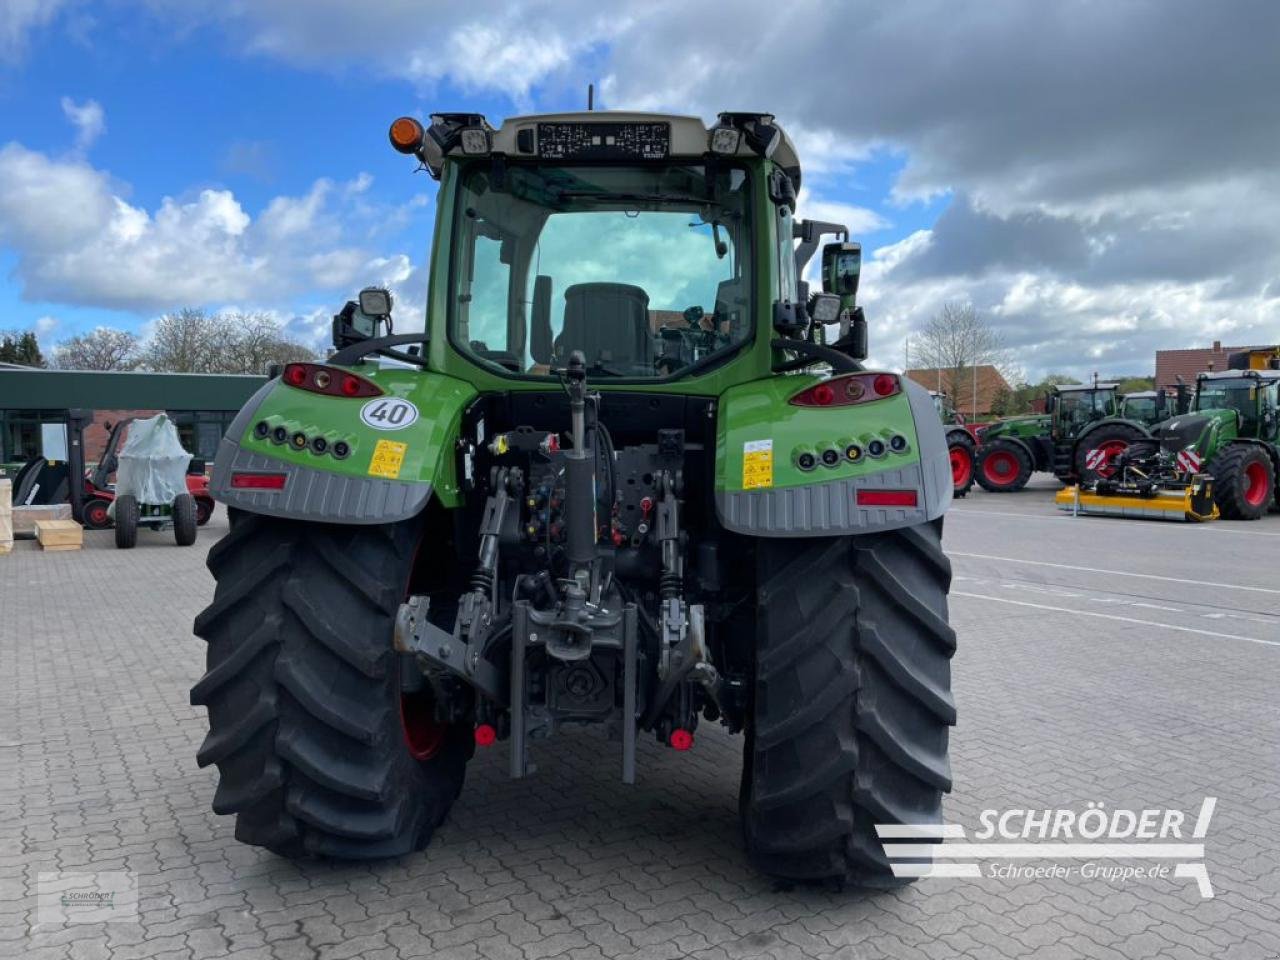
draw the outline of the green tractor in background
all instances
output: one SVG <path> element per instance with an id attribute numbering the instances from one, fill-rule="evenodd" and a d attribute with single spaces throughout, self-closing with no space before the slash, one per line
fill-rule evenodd
<path id="1" fill-rule="evenodd" d="M 1241 369 L 1199 374 L 1189 410 L 1158 425 L 1150 442 L 1137 444 L 1117 463 L 1121 471 L 1108 483 L 1096 483 L 1097 494 L 1116 496 L 1189 487 L 1205 474 L 1211 479 L 1213 500 L 1223 518 L 1249 521 L 1261 518 L 1277 500 L 1277 479 L 1280 475 L 1280 370 Z"/>
<path id="2" fill-rule="evenodd" d="M 963 498 L 975 482 L 975 457 L 977 445 L 973 436 L 964 424 L 964 418 L 956 409 L 949 395 L 939 391 L 930 391 L 930 395 L 945 430 L 955 498 Z"/>
<path id="3" fill-rule="evenodd" d="M 1046 414 L 1000 420 L 982 430 L 977 455 L 977 483 L 990 492 L 1013 492 L 1023 488 L 1034 471 L 1051 472 L 1063 483 L 1071 484 L 1111 475 L 1113 461 L 1134 442 L 1150 437 L 1150 426 L 1172 413 L 1169 398 L 1162 392 L 1153 392 L 1150 407 L 1134 401 L 1127 416 L 1116 383 L 1098 382 L 1090 384 L 1055 386 L 1046 398 Z"/>
<path id="4" fill-rule="evenodd" d="M 217 591 L 194 625 L 207 644 L 207 671 L 190 696 L 208 710 L 209 729 L 197 762 L 219 767 L 214 812 L 236 816 L 236 837 L 286 856 L 395 857 L 423 848 L 458 796 L 474 750 L 501 748 L 513 778 L 532 774 L 534 751 L 554 751 L 567 728 L 595 724 L 617 744 L 620 779 L 636 780 L 641 733 L 674 752 L 693 750 L 700 720 L 745 734 L 740 807 L 747 853 L 763 872 L 780 878 L 889 886 L 919 875 L 931 839 L 902 865 L 887 859 L 876 825 L 941 823 L 941 795 L 951 787 L 947 732 L 956 719 L 949 674 L 956 637 L 946 618 L 950 568 L 940 540 L 953 483 L 944 430 L 927 391 L 896 374 L 865 369 L 866 324 L 856 300 L 861 251 L 841 225 L 794 219 L 801 174 L 793 144 L 769 114 L 723 113 L 711 129 L 693 117 L 594 112 L 511 118 L 495 129 L 476 113 L 396 120 L 390 141 L 439 179 L 425 332 L 393 332 L 389 293 L 370 287 L 333 319 L 335 351 L 324 363 L 290 363 L 245 404 L 220 445 L 211 490 L 228 508 L 231 531 L 208 555 Z M 823 292 L 811 294 L 801 279 L 806 264 L 828 234 L 845 238 L 823 245 Z"/>

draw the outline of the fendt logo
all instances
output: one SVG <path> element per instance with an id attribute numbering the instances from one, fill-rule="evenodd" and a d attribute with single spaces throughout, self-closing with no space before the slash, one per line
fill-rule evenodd
<path id="1" fill-rule="evenodd" d="M 978 816 L 979 826 L 969 843 L 962 824 L 877 824 L 877 832 L 895 876 L 983 879 L 1081 879 L 1118 883 L 1175 878 L 1195 879 L 1202 898 L 1214 897 L 1204 860 L 1204 839 L 1216 805 L 1216 797 L 1205 797 L 1193 823 L 1184 811 L 1176 809 L 1107 810 L 1105 803 L 1088 803 L 1085 809 L 986 809 Z M 1027 861 L 1051 861 L 1039 865 Z"/>

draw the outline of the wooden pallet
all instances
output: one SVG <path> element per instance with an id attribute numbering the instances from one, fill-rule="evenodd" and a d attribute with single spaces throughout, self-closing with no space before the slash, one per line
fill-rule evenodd
<path id="1" fill-rule="evenodd" d="M 36 537 L 44 551 L 70 550 L 81 549 L 83 541 L 83 528 L 73 520 L 41 520 L 36 522 Z"/>

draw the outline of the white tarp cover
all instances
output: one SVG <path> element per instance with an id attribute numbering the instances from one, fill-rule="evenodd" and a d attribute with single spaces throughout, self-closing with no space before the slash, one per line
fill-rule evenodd
<path id="1" fill-rule="evenodd" d="M 179 494 L 187 492 L 185 477 L 192 455 L 183 449 L 175 426 L 164 413 L 150 418 L 133 420 L 129 425 L 127 436 L 118 454 L 115 488 L 116 496 L 133 495 L 140 504 L 171 504 Z"/>

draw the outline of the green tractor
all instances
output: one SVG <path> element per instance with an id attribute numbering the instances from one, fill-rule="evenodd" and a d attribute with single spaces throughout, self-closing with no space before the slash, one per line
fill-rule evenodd
<path id="1" fill-rule="evenodd" d="M 1046 414 L 1000 420 L 982 430 L 977 455 L 977 483 L 990 492 L 1013 492 L 1023 488 L 1034 471 L 1052 472 L 1061 482 L 1070 484 L 1110 476 L 1115 459 L 1134 442 L 1151 436 L 1147 413 L 1129 418 L 1123 411 L 1117 383 L 1095 383 L 1091 385 L 1056 385 L 1046 398 Z M 1162 393 L 1152 397 L 1156 410 L 1149 415 L 1158 418 L 1169 415 L 1168 398 Z"/>
<path id="2" fill-rule="evenodd" d="M 963 415 L 958 412 L 948 394 L 938 391 L 930 391 L 935 408 L 944 427 L 952 475 L 954 497 L 963 498 L 974 484 L 976 443 L 972 434 L 964 425 Z"/>
<path id="3" fill-rule="evenodd" d="M 947 732 L 956 719 L 949 674 L 956 639 L 946 612 L 951 569 L 940 542 L 952 485 L 945 434 L 927 391 L 893 373 L 864 369 L 866 323 L 855 302 L 861 251 L 841 225 L 793 219 L 801 169 L 792 143 L 770 115 L 723 113 L 711 129 L 692 117 L 594 112 L 511 118 L 495 129 L 475 113 L 396 120 L 390 140 L 439 180 L 425 332 L 393 332 L 387 291 L 367 288 L 334 319 L 335 352 L 323 363 L 291 363 L 248 401 L 221 442 L 211 489 L 228 508 L 231 530 L 208 556 L 217 591 L 194 625 L 207 644 L 207 671 L 190 695 L 208 710 L 209 731 L 197 759 L 220 770 L 213 810 L 236 817 L 236 837 L 286 856 L 393 857 L 423 848 L 458 796 L 475 749 L 502 749 L 511 777 L 531 775 L 537 753 L 551 754 L 569 726 L 596 725 L 615 742 L 621 780 L 635 781 L 641 734 L 676 752 L 694 750 L 700 721 L 745 734 L 740 806 L 747 852 L 762 871 L 780 878 L 874 885 L 903 883 L 927 862 L 928 828 L 905 829 L 922 853 L 894 866 L 884 853 L 877 824 L 940 824 L 942 794 L 951 788 Z M 822 294 L 800 282 L 807 262 L 829 234 L 846 237 L 823 245 Z"/>
<path id="4" fill-rule="evenodd" d="M 1150 491 L 1189 488 L 1205 475 L 1211 478 L 1213 502 L 1224 519 L 1257 520 L 1276 502 L 1280 455 L 1280 370 L 1241 369 L 1199 374 L 1189 411 L 1159 424 L 1150 443 L 1137 444 L 1119 462 L 1122 472 L 1108 483 L 1096 484 L 1099 496 L 1143 495 Z"/>

